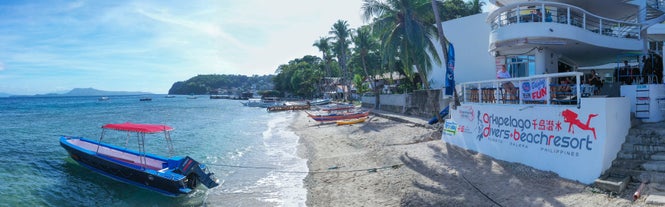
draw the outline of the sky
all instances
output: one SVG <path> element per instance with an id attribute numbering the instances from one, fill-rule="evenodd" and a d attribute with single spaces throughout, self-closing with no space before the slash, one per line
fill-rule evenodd
<path id="1" fill-rule="evenodd" d="M 286 64 L 291 60 L 308 55 L 322 56 L 317 48 L 311 45 L 321 37 L 328 37 L 333 24 L 339 20 L 346 20 L 352 29 L 366 24 L 361 17 L 362 0 L 187 0 L 42 0 L 36 1 L 2 0 L 0 4 L 0 94 L 27 95 L 51 93 L 63 93 L 75 88 L 92 88 L 109 91 L 135 91 L 166 94 L 174 82 L 184 81 L 197 75 L 206 74 L 273 75 L 280 64 Z"/>
<path id="2" fill-rule="evenodd" d="M 110 91 L 138 91 L 165 94 L 174 82 L 183 81 L 200 74 L 222 74 L 263 75 L 273 74 L 279 65 L 306 55 L 320 56 L 320 52 L 312 44 L 321 37 L 328 36 L 332 25 L 338 20 L 346 20 L 352 29 L 365 24 L 361 18 L 361 0 L 209 0 L 178 1 L 148 0 L 78 1 L 62 0 L 17 1 L 0 1 L 0 93 L 27 95 L 69 91 L 74 88 L 92 88 Z"/>

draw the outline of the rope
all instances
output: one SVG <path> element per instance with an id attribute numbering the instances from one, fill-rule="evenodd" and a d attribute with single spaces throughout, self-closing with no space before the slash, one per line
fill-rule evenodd
<path id="1" fill-rule="evenodd" d="M 230 167 L 234 168 L 257 169 L 264 169 L 275 170 L 275 172 L 286 173 L 301 173 L 305 174 L 312 173 L 328 173 L 351 172 L 361 172 L 359 171 L 376 172 L 380 169 L 387 169 L 389 168 L 396 169 L 404 165 L 405 164 L 398 164 L 373 168 L 369 168 L 349 170 L 336 170 L 340 168 L 341 167 L 335 166 L 331 167 L 326 170 L 310 171 L 294 171 L 282 170 L 278 170 L 279 168 L 272 167 L 254 166 L 227 165 L 225 164 L 206 164 L 212 166 Z"/>
<path id="2" fill-rule="evenodd" d="M 465 181 L 481 194 L 491 201 L 492 202 L 501 207 L 503 207 L 503 206 L 494 200 L 486 194 L 483 192 L 476 186 L 469 181 L 464 175 L 460 174 Z"/>

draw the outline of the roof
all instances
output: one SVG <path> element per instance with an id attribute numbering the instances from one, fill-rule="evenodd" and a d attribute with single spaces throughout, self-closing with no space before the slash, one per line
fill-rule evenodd
<path id="1" fill-rule="evenodd" d="M 115 124 L 107 124 L 102 126 L 102 128 L 123 131 L 135 132 L 146 133 L 155 133 L 173 130 L 173 128 L 169 126 L 165 125 L 147 124 L 141 124 L 126 122 L 127 123 Z"/>

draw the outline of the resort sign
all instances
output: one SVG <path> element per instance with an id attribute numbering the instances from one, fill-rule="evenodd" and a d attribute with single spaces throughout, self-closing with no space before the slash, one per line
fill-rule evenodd
<path id="1" fill-rule="evenodd" d="M 452 111 L 451 117 L 444 125 L 442 138 L 444 142 L 452 144 L 503 160 L 522 163 L 539 169 L 553 171 L 564 177 L 586 183 L 591 183 L 608 167 L 604 160 L 608 157 L 616 156 L 616 149 L 607 149 L 608 143 L 621 142 L 620 140 L 607 140 L 607 135 L 610 127 L 606 126 L 606 114 L 603 107 L 590 107 L 584 110 L 574 107 L 548 106 L 465 104 Z M 530 96 L 531 100 L 541 100 L 532 94 L 542 92 L 542 82 L 536 80 L 529 82 L 531 89 Z M 526 91 L 521 97 L 526 99 Z"/>

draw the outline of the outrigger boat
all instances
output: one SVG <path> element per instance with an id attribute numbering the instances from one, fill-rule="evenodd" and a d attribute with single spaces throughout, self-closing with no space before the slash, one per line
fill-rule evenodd
<path id="1" fill-rule="evenodd" d="M 328 114 L 314 114 L 307 112 L 308 116 L 316 121 L 321 122 L 335 121 L 351 119 L 355 119 L 369 116 L 369 112 L 370 111 L 366 110 L 365 111 L 361 111 L 349 113 L 344 113 L 338 114 L 334 113 Z"/>
<path id="2" fill-rule="evenodd" d="M 355 105 L 351 104 L 329 104 L 327 105 L 319 106 L 320 110 L 329 112 L 338 111 L 347 111 L 352 110 L 356 108 Z"/>
<path id="3" fill-rule="evenodd" d="M 145 148 L 145 134 L 164 133 L 169 150 L 173 151 L 173 147 L 169 133 L 174 128 L 164 125 L 127 123 L 117 124 L 107 124 L 102 126 L 103 132 L 98 142 L 85 138 L 64 136 L 60 137 L 60 145 L 69 153 L 70 157 L 78 163 L 96 172 L 113 179 L 170 196 L 176 196 L 191 193 L 200 183 L 209 188 L 213 188 L 219 185 L 218 180 L 214 177 L 214 173 L 208 171 L 205 165 L 199 163 L 188 156 L 183 157 L 175 156 L 168 158 L 146 153 Z M 102 142 L 106 129 L 126 132 L 128 140 L 132 133 L 136 134 L 139 149 L 136 151 Z"/>

